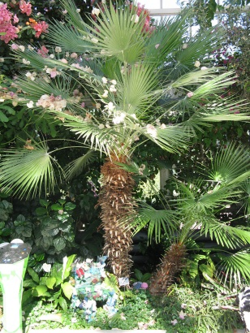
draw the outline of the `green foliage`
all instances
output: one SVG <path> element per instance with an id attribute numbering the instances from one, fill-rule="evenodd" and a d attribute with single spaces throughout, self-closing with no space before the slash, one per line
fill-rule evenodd
<path id="1" fill-rule="evenodd" d="M 74 241 L 75 236 L 74 229 L 74 221 L 72 217 L 72 213 L 76 206 L 76 205 L 63 199 L 59 199 L 58 202 L 54 203 L 44 199 L 40 199 L 40 207 L 37 207 L 35 211 L 36 218 L 34 224 L 34 251 L 43 251 L 50 256 L 60 255 L 61 259 L 69 250 L 77 247 Z"/>
<path id="2" fill-rule="evenodd" d="M 97 309 L 96 318 L 88 324 L 84 319 L 82 310 L 62 312 L 55 310 L 51 306 L 38 303 L 33 307 L 26 320 L 26 329 L 30 325 L 35 324 L 37 328 L 62 328 L 66 326 L 69 329 L 95 329 L 110 330 L 115 328 L 126 330 L 141 329 L 145 330 L 156 329 L 165 330 L 171 333 L 181 332 L 182 333 L 205 333 L 209 332 L 214 333 L 232 333 L 234 329 L 243 327 L 239 314 L 234 306 L 235 297 L 225 297 L 221 293 L 208 291 L 204 290 L 195 292 L 191 289 L 173 287 L 170 297 L 162 299 L 158 298 L 154 299 L 146 291 L 129 291 L 118 306 L 118 312 L 113 317 L 109 317 L 106 311 L 101 308 Z M 236 310 L 232 311 L 230 307 Z"/>
<path id="3" fill-rule="evenodd" d="M 71 272 L 72 268 L 72 264 L 75 258 L 75 254 L 68 257 L 64 257 L 63 264 L 56 263 L 52 266 L 47 264 L 43 265 L 45 271 L 47 271 L 44 276 L 38 274 L 33 268 L 29 267 L 27 269 L 27 277 L 24 281 L 23 285 L 24 289 L 23 296 L 23 302 L 24 306 L 33 301 L 34 298 L 41 298 L 43 303 L 52 303 L 54 308 L 56 308 L 59 306 L 64 310 L 62 311 L 67 311 L 69 302 L 71 298 L 73 291 L 73 287 L 69 279 Z"/>

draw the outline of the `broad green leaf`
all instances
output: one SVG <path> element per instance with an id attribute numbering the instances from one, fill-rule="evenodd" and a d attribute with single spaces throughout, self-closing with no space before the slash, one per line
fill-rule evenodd
<path id="1" fill-rule="evenodd" d="M 206 275 L 207 275 L 211 278 L 213 277 L 214 273 L 214 269 L 210 266 L 203 264 L 202 263 L 199 267 L 199 268 L 202 273 L 206 273 Z"/>
<path id="2" fill-rule="evenodd" d="M 47 287 L 44 285 L 40 285 L 36 286 L 33 290 L 33 295 L 39 297 L 43 296 L 47 296 L 51 294 L 47 293 Z"/>
<path id="3" fill-rule="evenodd" d="M 53 289 L 54 286 L 56 282 L 56 278 L 54 277 L 46 277 L 46 285 L 49 289 Z"/>
<path id="4" fill-rule="evenodd" d="M 9 117 L 8 119 L 5 114 L 1 111 L 0 112 L 0 121 L 4 122 L 8 122 L 9 121 Z"/>
<path id="5" fill-rule="evenodd" d="M 22 295 L 22 304 L 24 304 L 28 302 L 26 301 L 31 301 L 32 299 L 32 289 L 28 289 L 30 290 L 25 290 Z"/>
<path id="6" fill-rule="evenodd" d="M 23 286 L 24 288 L 28 287 L 32 288 L 30 287 L 34 287 L 38 285 L 31 279 L 27 279 L 23 281 Z"/>
<path id="7" fill-rule="evenodd" d="M 57 252 L 59 252 L 63 249 L 65 248 L 66 244 L 65 240 L 62 238 L 57 238 L 53 240 L 53 244 Z"/>
<path id="8" fill-rule="evenodd" d="M 68 307 L 66 300 L 62 297 L 60 297 L 58 301 L 59 301 L 59 304 L 64 311 L 67 311 Z"/>
<path id="9" fill-rule="evenodd" d="M 28 267 L 27 270 L 29 274 L 30 275 L 34 282 L 39 283 L 40 280 L 38 274 L 30 267 Z"/>
<path id="10" fill-rule="evenodd" d="M 65 280 L 70 274 L 72 270 L 72 265 L 75 259 L 76 255 L 74 254 L 72 255 L 68 257 L 67 256 L 67 261 L 65 266 L 63 266 L 64 271 L 63 272 L 63 280 Z"/>
<path id="11" fill-rule="evenodd" d="M 61 286 L 62 289 L 65 296 L 70 300 L 73 292 L 73 286 L 68 282 L 64 282 Z"/>
<path id="12" fill-rule="evenodd" d="M 67 202 L 65 206 L 65 210 L 68 211 L 74 210 L 76 206 L 76 205 L 71 202 Z"/>
<path id="13" fill-rule="evenodd" d="M 40 199 L 39 201 L 40 205 L 44 207 L 48 207 L 49 203 L 48 201 L 44 199 Z"/>
<path id="14" fill-rule="evenodd" d="M 51 210 L 56 211 L 63 210 L 63 206 L 57 203 L 52 205 L 51 205 L 50 209 L 51 207 Z"/>

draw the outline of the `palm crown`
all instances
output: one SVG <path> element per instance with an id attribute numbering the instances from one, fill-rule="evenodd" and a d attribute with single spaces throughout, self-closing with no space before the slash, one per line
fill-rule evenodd
<path id="1" fill-rule="evenodd" d="M 130 163 L 134 151 L 145 140 L 150 140 L 162 148 L 172 153 L 179 151 L 185 148 L 197 130 L 210 123 L 225 120 L 245 120 L 250 118 L 244 113 L 244 105 L 221 97 L 222 92 L 234 81 L 233 73 L 205 67 L 200 69 L 198 60 L 207 55 L 223 39 L 220 31 L 207 31 L 201 36 L 188 40 L 185 34 L 188 22 L 188 13 L 181 15 L 150 28 L 146 23 L 147 12 L 135 5 L 110 7 L 103 5 L 100 9 L 100 15 L 89 19 L 89 23 L 85 23 L 81 18 L 74 3 L 62 0 L 62 5 L 68 12 L 66 23 L 56 22 L 50 25 L 49 37 L 53 51 L 51 55 L 46 48 L 39 50 L 32 47 L 15 46 L 16 58 L 26 65 L 28 71 L 15 82 L 22 92 L 23 103 L 37 112 L 48 112 L 59 122 L 77 135 L 77 140 L 86 148 L 106 154 L 107 159 L 102 168 L 102 189 L 99 201 L 102 211 L 101 216 L 105 233 L 105 245 L 104 250 L 108 255 L 114 272 L 119 276 L 129 275 L 130 267 L 129 251 L 131 244 L 131 232 L 119 225 L 119 220 L 125 216 L 132 216 L 135 208 L 132 193 L 134 183 L 131 172 L 120 166 Z M 19 152 L 9 151 L 1 163 L 1 186 L 6 187 L 11 186 L 15 193 L 23 197 L 40 193 L 43 187 L 52 191 L 55 181 L 54 165 L 63 172 L 44 142 L 40 142 L 27 150 L 27 146 Z M 91 151 L 88 154 L 71 163 L 67 170 L 74 172 L 91 157 Z"/>

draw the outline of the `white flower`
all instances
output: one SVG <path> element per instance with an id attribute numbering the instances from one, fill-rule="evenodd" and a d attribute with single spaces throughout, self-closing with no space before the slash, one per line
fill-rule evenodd
<path id="1" fill-rule="evenodd" d="M 186 49 L 188 46 L 187 42 L 186 44 L 185 42 L 182 47 L 184 49 Z"/>
<path id="2" fill-rule="evenodd" d="M 163 122 L 160 126 L 161 129 L 165 129 L 166 127 L 166 126 Z"/>
<path id="3" fill-rule="evenodd" d="M 115 87 L 115 85 L 111 85 L 109 89 L 111 93 L 112 92 L 116 92 L 117 91 Z"/>
<path id="4" fill-rule="evenodd" d="M 103 84 L 107 84 L 108 81 L 106 77 L 102 77 L 102 80 Z"/>
<path id="5" fill-rule="evenodd" d="M 55 47 L 55 52 L 58 53 L 62 52 L 62 51 L 61 47 L 57 47 L 59 46 Z"/>
<path id="6" fill-rule="evenodd" d="M 108 91 L 106 90 L 104 90 L 104 92 L 102 96 L 103 98 L 107 98 L 108 96 Z"/>
<path id="7" fill-rule="evenodd" d="M 23 58 L 22 60 L 23 64 L 29 65 L 30 63 L 31 62 Z"/>
<path id="8" fill-rule="evenodd" d="M 100 10 L 97 8 L 93 8 L 92 13 L 92 15 L 94 15 L 98 16 L 100 14 Z"/>
<path id="9" fill-rule="evenodd" d="M 62 12 L 64 16 L 65 15 L 67 14 L 67 10 L 63 10 Z"/>
<path id="10" fill-rule="evenodd" d="M 104 107 L 107 109 L 109 110 L 107 111 L 113 111 L 115 108 L 114 104 L 111 102 L 110 102 Z"/>
<path id="11" fill-rule="evenodd" d="M 50 54 L 50 56 L 48 56 L 52 59 L 56 57 L 55 56 L 54 54 Z"/>
<path id="12" fill-rule="evenodd" d="M 206 66 L 202 66 L 201 69 L 202 70 L 207 70 L 207 67 Z"/>
<path id="13" fill-rule="evenodd" d="M 0 58 L 0 62 L 4 63 L 2 62 L 4 62 L 4 58 Z"/>
<path id="14" fill-rule="evenodd" d="M 115 125 L 119 124 L 123 122 L 126 116 L 126 114 L 124 113 L 117 112 L 116 116 L 112 119 L 114 120 L 112 120 Z"/>
<path id="15" fill-rule="evenodd" d="M 42 268 L 45 272 L 49 273 L 51 270 L 51 264 L 44 263 L 42 266 Z"/>
<path id="16" fill-rule="evenodd" d="M 198 68 L 199 68 L 201 63 L 199 63 L 201 62 L 197 60 L 196 62 L 195 60 L 194 66 Z"/>
<path id="17" fill-rule="evenodd" d="M 100 109 L 101 108 L 101 104 L 100 103 L 96 103 L 96 109 Z"/>
<path id="18" fill-rule="evenodd" d="M 34 107 L 34 103 L 35 102 L 31 101 L 26 104 L 28 108 L 33 108 Z"/>
<path id="19" fill-rule="evenodd" d="M 20 45 L 19 48 L 23 53 L 25 51 L 25 47 L 22 45 Z"/>
<path id="20" fill-rule="evenodd" d="M 156 129 L 153 125 L 149 124 L 146 126 L 146 132 L 151 136 L 154 138 L 156 138 L 157 134 L 157 130 Z"/>
<path id="21" fill-rule="evenodd" d="M 133 15 L 131 19 L 131 21 L 134 21 L 134 23 L 138 23 L 139 21 L 139 16 L 137 15 Z"/>
<path id="22" fill-rule="evenodd" d="M 79 13 L 80 13 L 81 9 L 77 9 L 76 12 Z"/>
<path id="23" fill-rule="evenodd" d="M 96 38 L 92 38 L 91 41 L 96 44 L 98 43 L 98 39 Z"/>
<path id="24" fill-rule="evenodd" d="M 101 129 L 103 129 L 105 126 L 103 124 L 99 124 L 98 128 Z"/>
<path id="25" fill-rule="evenodd" d="M 32 81 L 34 81 L 37 74 L 38 73 L 34 72 L 32 73 L 28 71 L 28 72 L 24 75 Z"/>
<path id="26" fill-rule="evenodd" d="M 118 84 L 117 83 L 117 81 L 115 80 L 111 80 L 111 83 L 114 85 Z"/>

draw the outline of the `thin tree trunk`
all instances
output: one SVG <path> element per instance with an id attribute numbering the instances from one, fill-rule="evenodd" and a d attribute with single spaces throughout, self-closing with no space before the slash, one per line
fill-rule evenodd
<path id="1" fill-rule="evenodd" d="M 104 235 L 105 243 L 103 251 L 108 257 L 108 262 L 114 274 L 118 277 L 129 277 L 132 264 L 130 253 L 132 244 L 132 232 L 127 227 L 130 221 L 128 220 L 134 211 L 134 203 L 132 195 L 132 191 L 134 186 L 134 181 L 132 177 L 132 174 L 120 168 L 115 162 L 128 163 L 125 157 L 118 158 L 115 156 L 105 162 L 101 169 L 101 173 L 103 177 L 102 181 L 103 183 L 99 199 L 99 204 L 101 207 L 101 212 L 102 226 L 104 230 Z M 126 217 L 126 223 L 121 223 Z"/>
<path id="2" fill-rule="evenodd" d="M 149 290 L 152 295 L 163 295 L 168 293 L 168 288 L 173 282 L 174 278 L 179 271 L 183 268 L 184 264 L 184 260 L 186 251 L 185 246 L 181 243 L 171 244 L 170 248 L 165 252 L 165 253 L 155 273 L 151 278 Z"/>

